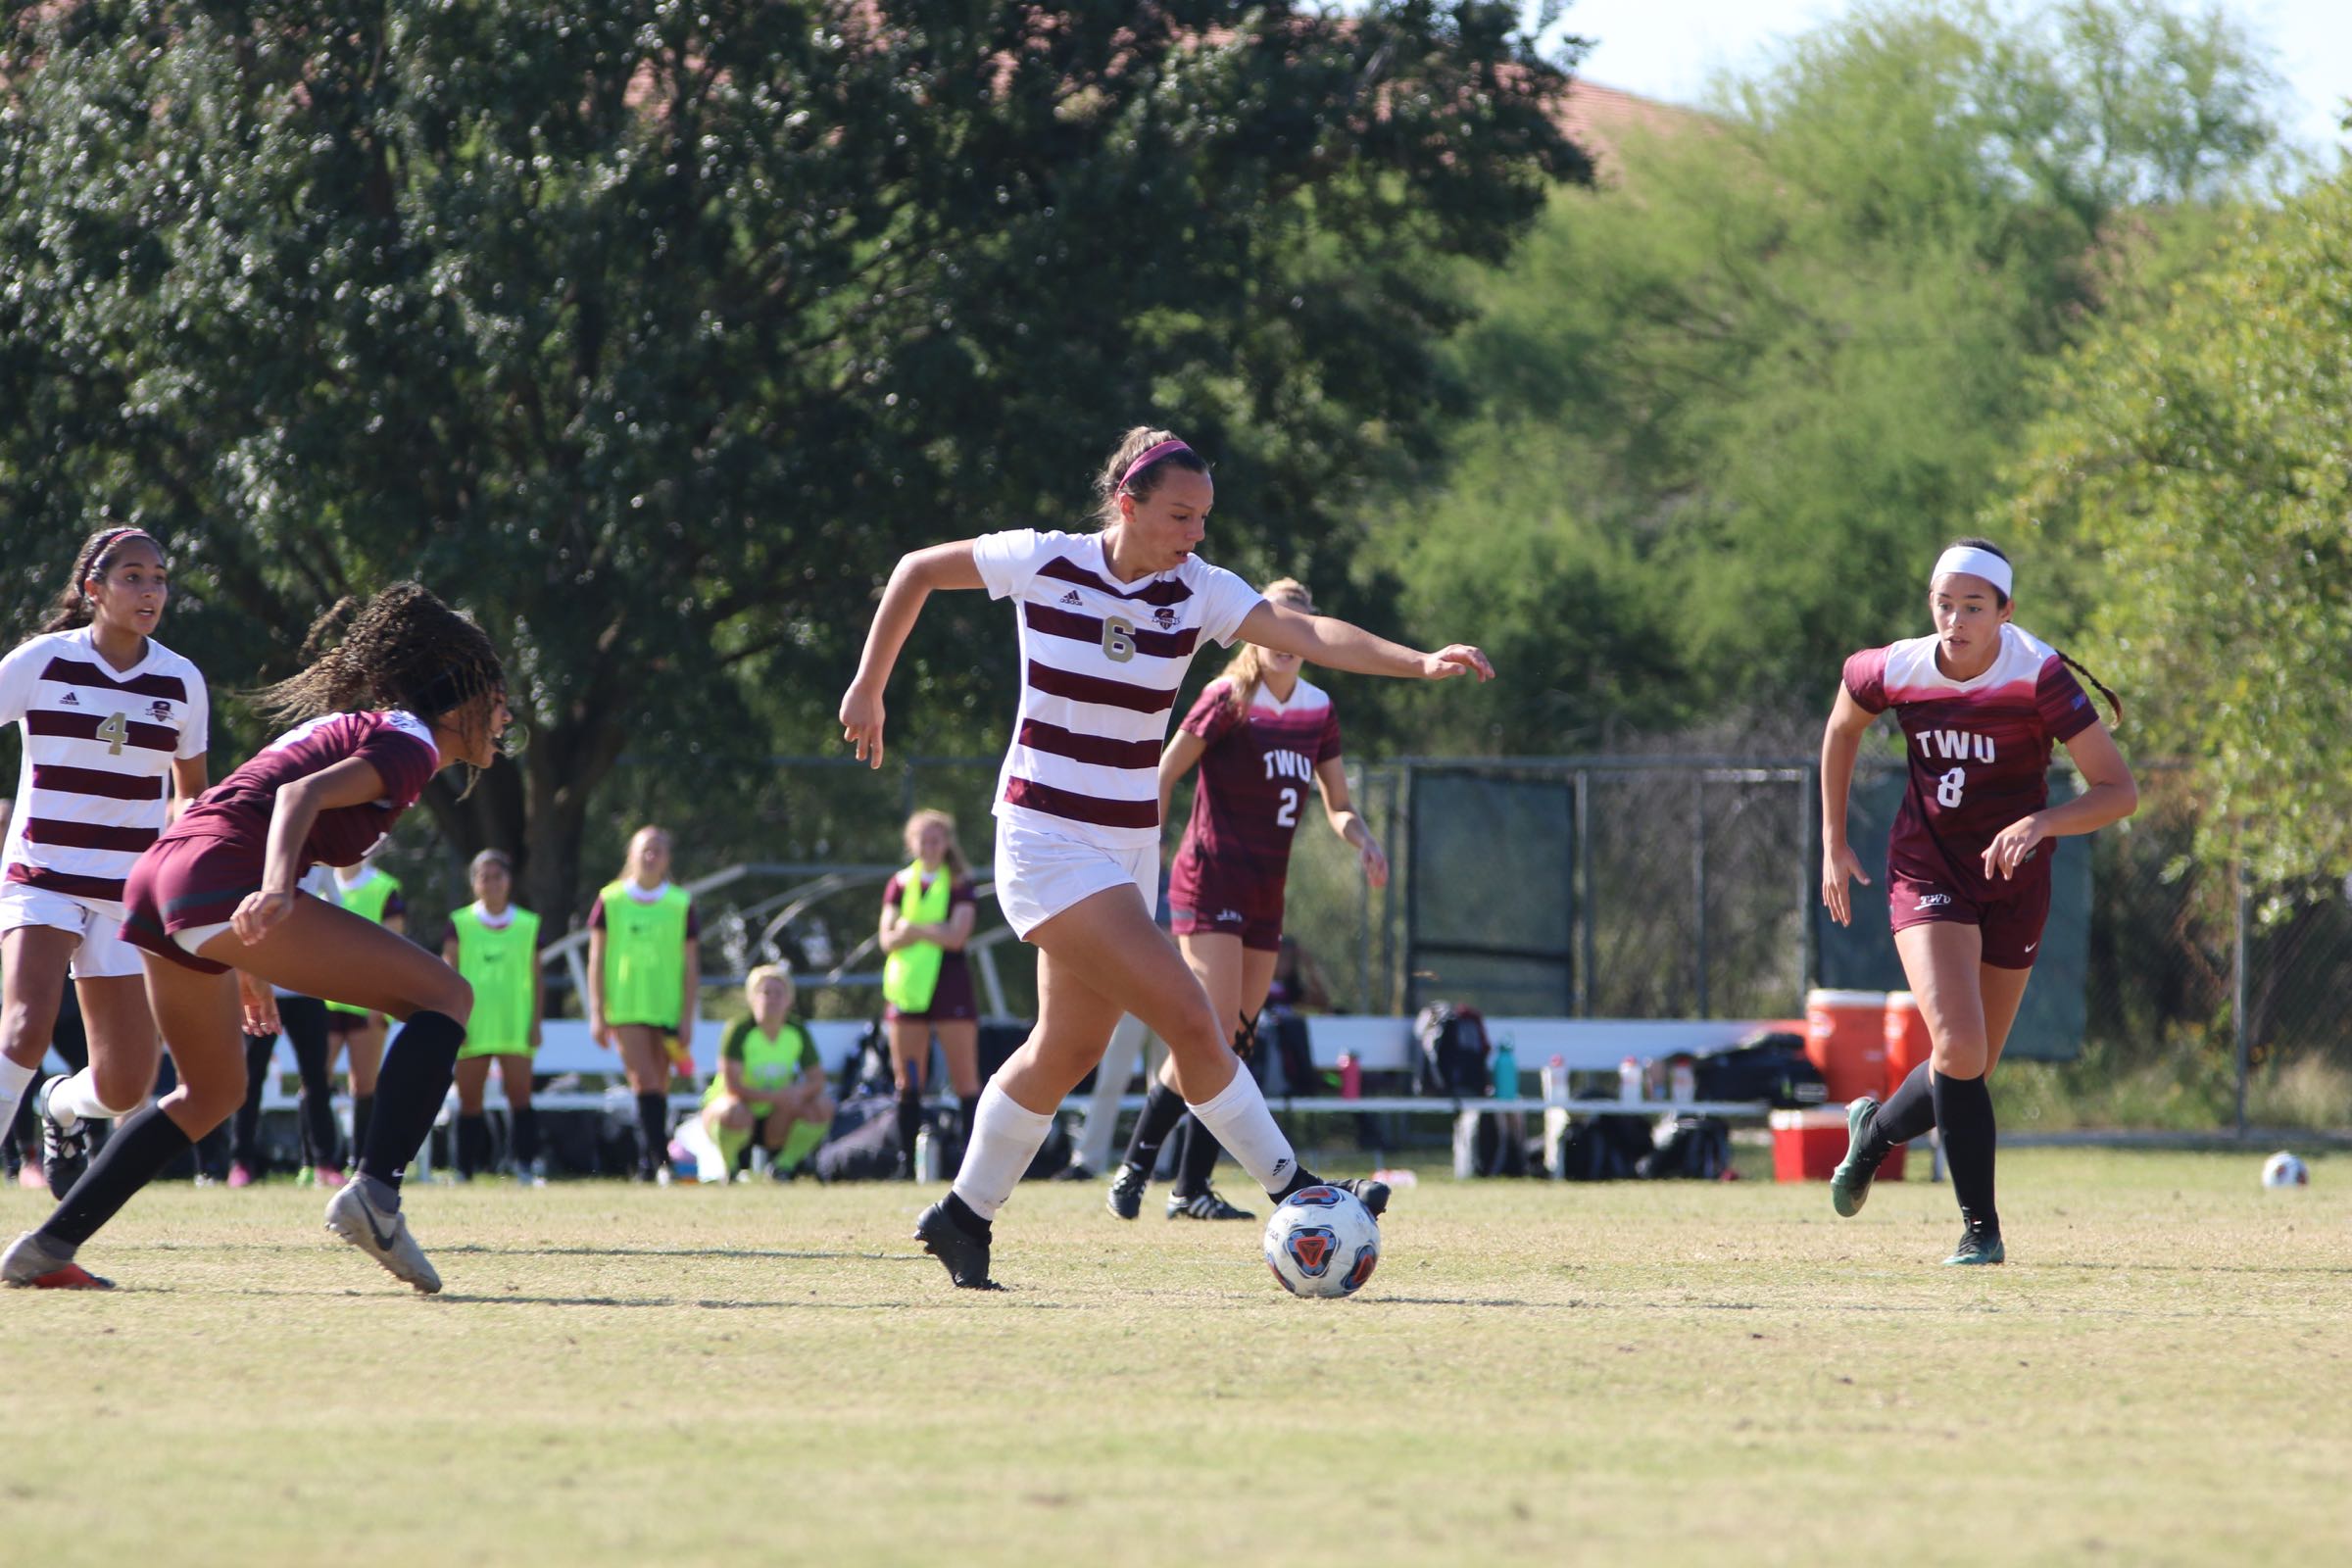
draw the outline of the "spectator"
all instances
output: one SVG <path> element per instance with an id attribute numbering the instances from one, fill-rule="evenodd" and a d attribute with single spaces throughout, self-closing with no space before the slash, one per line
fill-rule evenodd
<path id="1" fill-rule="evenodd" d="M 666 830 L 649 824 L 632 836 L 622 875 L 600 891 L 590 920 L 588 1024 L 598 1046 L 618 1051 L 637 1104 L 640 1148 L 635 1179 L 654 1182 L 666 1172 L 667 1103 L 673 1061 L 669 1043 L 691 1031 L 699 987 L 699 922 L 690 895 L 670 883 L 671 842 Z"/>
<path id="2" fill-rule="evenodd" d="M 886 956 L 883 985 L 885 1017 L 898 1101 L 897 1116 L 904 1176 L 913 1176 L 912 1158 L 934 1031 L 959 1104 L 962 1139 L 968 1144 L 980 1089 L 977 1066 L 977 1012 L 965 948 L 977 912 L 968 863 L 956 840 L 955 819 L 944 811 L 927 809 L 914 812 L 906 823 L 903 840 L 914 859 L 887 883 L 883 894 L 878 942 Z"/>
<path id="3" fill-rule="evenodd" d="M 792 1014 L 796 989 L 786 969 L 770 965 L 752 969 L 744 985 L 752 1015 L 729 1024 L 722 1041 L 718 1069 L 706 1092 L 701 1113 L 705 1127 L 733 1171 L 748 1152 L 761 1151 L 779 1178 L 794 1170 L 824 1140 L 835 1109 L 813 1041 Z"/>
<path id="4" fill-rule="evenodd" d="M 504 852 L 487 848 L 472 859 L 468 877 L 477 902 L 455 912 L 443 948 L 443 958 L 473 986 L 474 1006 L 466 1043 L 459 1054 L 455 1080 L 459 1098 L 457 1167 L 461 1179 L 467 1179 L 490 1164 L 490 1138 L 483 1109 L 491 1060 L 497 1058 L 511 1117 L 513 1157 L 517 1179 L 525 1186 L 544 1185 L 533 1102 L 533 1055 L 541 1041 L 543 991 L 538 960 L 539 915 L 512 905 L 512 861 Z"/>

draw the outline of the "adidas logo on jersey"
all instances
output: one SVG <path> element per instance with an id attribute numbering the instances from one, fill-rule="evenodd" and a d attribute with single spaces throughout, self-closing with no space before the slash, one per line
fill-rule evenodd
<path id="1" fill-rule="evenodd" d="M 1065 593 L 1059 602 L 1065 605 L 1082 606 L 1084 602 L 1079 593 L 1075 589 Z"/>
<path id="2" fill-rule="evenodd" d="M 66 706 L 76 707 L 80 706 L 75 695 L 71 690 L 62 697 L 60 706 Z"/>

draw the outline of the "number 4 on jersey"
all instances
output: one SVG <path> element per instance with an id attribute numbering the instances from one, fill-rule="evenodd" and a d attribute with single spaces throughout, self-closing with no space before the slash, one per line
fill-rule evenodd
<path id="1" fill-rule="evenodd" d="M 100 724 L 95 733 L 97 738 L 110 744 L 110 756 L 120 756 L 123 751 L 127 735 L 126 715 L 119 711 L 114 713 Z"/>

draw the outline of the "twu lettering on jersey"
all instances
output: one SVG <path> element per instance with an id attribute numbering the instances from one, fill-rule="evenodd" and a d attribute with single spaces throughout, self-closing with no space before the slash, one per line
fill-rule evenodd
<path id="1" fill-rule="evenodd" d="M 1313 765 L 1311 760 L 1303 754 L 1295 751 L 1275 749 L 1264 754 L 1266 779 L 1287 778 L 1307 781 L 1313 777 Z"/>
<path id="2" fill-rule="evenodd" d="M 1993 739 L 1989 736 L 1953 730 L 1925 730 L 1916 737 L 1923 756 L 1953 761 L 1990 763 L 1996 759 Z"/>

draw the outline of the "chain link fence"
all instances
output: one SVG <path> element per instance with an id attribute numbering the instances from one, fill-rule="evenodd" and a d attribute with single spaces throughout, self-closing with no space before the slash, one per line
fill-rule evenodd
<path id="1" fill-rule="evenodd" d="M 1367 887 L 1353 852 L 1309 812 L 1295 841 L 1286 919 L 1338 1011 L 1405 1012 L 1438 998 L 1475 1002 L 1490 1011 L 1622 1017 L 1794 1018 L 1824 970 L 1815 769 L 1809 759 L 1598 757 L 1550 760 L 1415 759 L 1348 767 L 1352 800 L 1391 857 L 1389 886 Z M 2141 763 L 2141 808 L 2132 820 L 2068 847 L 2088 862 L 2081 962 L 2036 974 L 2037 988 L 2081 991 L 2040 1090 L 2027 1120 L 2195 1128 L 2245 1125 L 2339 1126 L 2352 1119 L 2352 1029 L 2339 999 L 2352 994 L 2352 888 L 2327 880 L 2241 898 L 2232 876 L 2191 857 L 2199 801 L 2189 768 Z M 743 808 L 698 815 L 681 847 L 681 878 L 736 861 L 863 867 L 867 877 L 812 897 L 771 940 L 808 972 L 871 969 L 858 955 L 873 930 L 880 878 L 904 859 L 899 825 L 916 806 L 951 810 L 979 878 L 988 878 L 996 759 L 915 759 L 874 772 L 831 759 L 776 759 L 760 772 Z M 724 963 L 752 962 L 789 875 L 740 882 L 707 902 Z M 609 836 L 615 864 L 625 825 L 681 806 L 679 779 L 649 760 L 619 768 Z M 1009 1006 L 1034 1007 L 1034 956 L 1009 941 L 994 950 Z M 821 1012 L 856 1013 L 872 998 L 809 988 Z M 1892 789 L 1893 768 L 1867 758 L 1855 793 Z"/>

